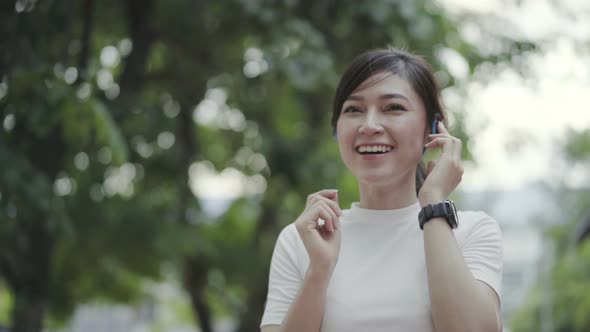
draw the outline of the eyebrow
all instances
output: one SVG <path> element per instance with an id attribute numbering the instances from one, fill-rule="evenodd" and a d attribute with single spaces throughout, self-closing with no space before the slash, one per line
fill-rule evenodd
<path id="1" fill-rule="evenodd" d="M 383 100 L 386 99 L 393 99 L 397 98 L 402 99 L 409 101 L 409 99 L 405 96 L 403 94 L 395 93 L 392 93 L 388 94 L 384 94 L 379 97 L 379 99 Z M 365 99 L 363 96 L 353 95 L 351 95 L 347 97 L 346 100 L 354 100 L 361 101 Z"/>

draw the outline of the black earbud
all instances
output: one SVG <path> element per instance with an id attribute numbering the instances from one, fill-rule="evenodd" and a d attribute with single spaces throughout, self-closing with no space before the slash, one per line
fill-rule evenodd
<path id="1" fill-rule="evenodd" d="M 438 132 L 437 126 L 439 121 L 440 121 L 441 116 L 440 113 L 436 112 L 434 116 L 434 120 L 432 121 L 431 128 L 431 134 L 437 134 Z M 423 154 L 425 153 L 426 149 L 426 147 L 424 147 L 423 150 Z"/>
<path id="2" fill-rule="evenodd" d="M 431 133 L 433 134 L 437 134 L 438 132 L 437 126 L 439 121 L 440 121 L 440 113 L 436 112 L 434 116 L 434 119 L 431 126 Z"/>

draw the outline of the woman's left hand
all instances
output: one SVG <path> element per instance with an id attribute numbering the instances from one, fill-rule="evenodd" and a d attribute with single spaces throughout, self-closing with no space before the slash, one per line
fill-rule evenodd
<path id="1" fill-rule="evenodd" d="M 439 203 L 448 198 L 461 181 L 463 173 L 463 169 L 461 160 L 462 144 L 461 140 L 450 135 L 442 122 L 438 122 L 438 128 L 439 134 L 429 134 L 430 141 L 424 146 L 429 149 L 436 148 L 441 148 L 442 152 L 441 157 L 436 161 L 429 162 L 426 172 L 427 176 L 422 186 L 418 196 L 420 202 L 422 206 Z"/>

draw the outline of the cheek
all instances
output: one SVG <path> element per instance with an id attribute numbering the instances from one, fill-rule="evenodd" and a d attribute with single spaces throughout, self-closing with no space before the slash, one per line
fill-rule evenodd
<path id="1" fill-rule="evenodd" d="M 354 156 L 354 151 L 351 150 L 351 146 L 353 145 L 354 135 L 351 128 L 350 124 L 345 121 L 339 119 L 337 123 L 336 130 L 336 139 L 341 159 L 346 164 L 351 161 Z"/>
<path id="2" fill-rule="evenodd" d="M 398 139 L 404 141 L 403 145 L 409 147 L 412 151 L 417 150 L 421 155 L 423 146 L 426 142 L 425 130 L 426 130 L 424 123 L 423 123 L 417 119 L 416 120 L 403 123 L 399 123 L 396 128 L 392 128 L 397 134 Z"/>
<path id="3" fill-rule="evenodd" d="M 336 123 L 336 132 L 339 133 L 343 131 L 344 130 L 344 126 L 345 124 L 343 119 L 341 118 L 343 117 L 339 117 Z"/>
<path id="4" fill-rule="evenodd" d="M 341 131 L 339 131 L 336 137 L 337 142 L 339 151 L 341 158 L 345 161 L 350 158 L 352 154 L 350 148 L 352 144 L 350 140 L 350 135 L 346 135 L 346 133 Z"/>
<path id="5" fill-rule="evenodd" d="M 351 122 L 346 120 L 347 119 L 339 119 L 336 126 L 336 140 L 337 138 L 339 144 L 341 144 L 345 142 L 350 142 L 352 138 L 351 136 L 351 132 L 353 131 Z"/>

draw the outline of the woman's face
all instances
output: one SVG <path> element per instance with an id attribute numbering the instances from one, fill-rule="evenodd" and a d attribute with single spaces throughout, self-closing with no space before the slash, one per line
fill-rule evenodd
<path id="1" fill-rule="evenodd" d="M 341 156 L 345 164 L 360 182 L 372 182 L 382 184 L 409 176 L 414 180 L 416 167 L 421 158 L 427 132 L 426 119 L 426 112 L 422 101 L 406 80 L 397 75 L 385 72 L 374 75 L 361 84 L 345 101 L 342 107 L 340 116 L 337 122 L 337 138 Z"/>

